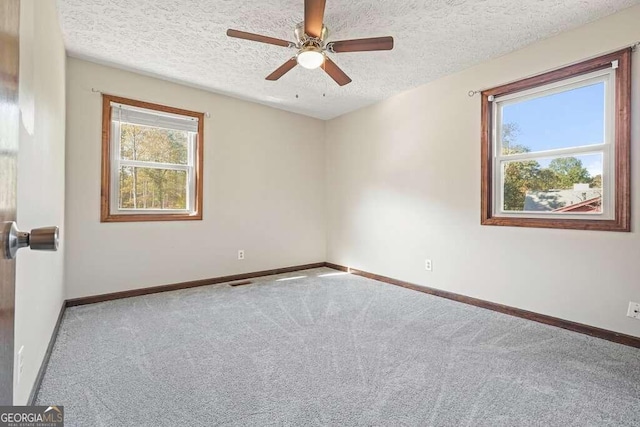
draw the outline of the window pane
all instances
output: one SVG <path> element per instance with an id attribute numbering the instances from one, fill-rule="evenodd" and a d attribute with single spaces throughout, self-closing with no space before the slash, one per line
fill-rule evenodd
<path id="1" fill-rule="evenodd" d="M 591 145 L 604 143 L 605 121 L 605 85 L 603 81 L 595 84 L 502 106 L 502 155 L 526 152 L 535 152 L 556 149 Z"/>
<path id="2" fill-rule="evenodd" d="M 550 212 L 571 214 L 582 213 L 602 213 L 602 193 L 603 154 L 591 154 L 569 157 L 544 158 L 533 160 L 503 162 L 502 168 L 503 176 L 503 210 L 519 212 Z"/>
<path id="3" fill-rule="evenodd" d="M 143 126 L 126 123 L 121 123 L 120 158 L 126 160 L 134 160 L 152 162 L 177 164 L 186 165 L 188 162 L 188 136 L 189 132 Z"/>
<path id="4" fill-rule="evenodd" d="M 120 170 L 120 184 L 119 209 L 176 209 L 187 210 L 187 172 L 171 170 L 122 166 Z"/>

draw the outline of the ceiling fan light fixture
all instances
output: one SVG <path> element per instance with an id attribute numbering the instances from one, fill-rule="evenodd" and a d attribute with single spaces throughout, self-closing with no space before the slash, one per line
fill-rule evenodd
<path id="1" fill-rule="evenodd" d="M 327 74 L 341 87 L 352 82 L 351 78 L 325 53 L 360 52 L 392 50 L 394 46 L 394 41 L 392 36 L 333 41 L 327 43 L 329 32 L 324 23 L 324 13 L 327 0 L 303 0 L 304 6 L 304 20 L 295 26 L 294 34 L 297 42 L 292 42 L 277 38 L 230 29 L 227 30 L 227 35 L 234 38 L 264 43 L 289 48 L 294 48 L 299 50 L 294 57 L 290 57 L 287 61 L 266 77 L 267 81 L 276 81 L 299 65 L 306 69 L 316 69 L 321 68 Z"/>
<path id="2" fill-rule="evenodd" d="M 316 69 L 323 65 L 325 57 L 321 49 L 314 47 L 307 47 L 302 50 L 297 54 L 296 59 L 298 64 L 303 67 L 307 69 Z"/>

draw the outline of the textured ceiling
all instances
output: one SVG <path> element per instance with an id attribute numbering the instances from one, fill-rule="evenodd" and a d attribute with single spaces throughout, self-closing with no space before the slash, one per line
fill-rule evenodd
<path id="1" fill-rule="evenodd" d="M 325 19 L 332 40 L 392 35 L 395 39 L 394 51 L 332 54 L 332 58 L 354 81 L 340 88 L 321 70 L 307 70 L 298 66 L 277 82 L 266 81 L 265 77 L 296 53 L 292 49 L 229 38 L 225 34 L 227 27 L 294 41 L 293 29 L 303 16 L 303 0 L 57 0 L 66 46 L 70 55 L 135 70 L 225 94 L 324 119 L 329 119 L 365 106 L 395 94 L 514 50 L 537 40 L 580 25 L 638 3 L 640 0 L 514 0 L 388 0 L 372 1 L 350 0 L 327 0 Z"/>

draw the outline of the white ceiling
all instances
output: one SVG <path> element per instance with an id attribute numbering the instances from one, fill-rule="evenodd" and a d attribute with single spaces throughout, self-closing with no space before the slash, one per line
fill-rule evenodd
<path id="1" fill-rule="evenodd" d="M 327 0 L 325 23 L 333 40 L 392 35 L 395 39 L 394 51 L 332 54 L 332 58 L 354 81 L 340 88 L 323 71 L 295 68 L 277 82 L 266 81 L 265 77 L 296 53 L 292 49 L 229 38 L 225 34 L 227 27 L 294 41 L 293 29 L 303 16 L 304 0 L 57 0 L 66 46 L 70 55 L 145 73 L 322 119 L 332 118 L 449 74 L 522 47 L 534 41 L 583 24 L 640 2 L 636 0 L 429 0 L 386 0 L 372 1 L 350 0 Z"/>

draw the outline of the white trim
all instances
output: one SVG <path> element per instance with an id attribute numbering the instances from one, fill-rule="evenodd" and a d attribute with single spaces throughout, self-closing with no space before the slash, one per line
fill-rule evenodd
<path id="1" fill-rule="evenodd" d="M 187 207 L 190 212 L 195 212 L 196 208 L 196 171 L 197 151 L 197 146 L 199 135 L 195 133 L 190 133 L 188 139 L 188 160 L 187 183 Z"/>
<path id="2" fill-rule="evenodd" d="M 185 214 L 192 215 L 195 213 L 187 209 L 179 210 L 181 209 L 146 209 L 140 208 L 136 209 L 130 208 L 124 208 L 122 209 L 118 209 L 118 215 L 130 215 L 147 214 L 151 215 L 164 214 L 170 215 L 179 214 Z"/>
<path id="3" fill-rule="evenodd" d="M 110 149 L 110 164 L 111 168 L 110 173 L 111 184 L 110 199 L 110 214 L 118 213 L 120 188 L 119 175 L 120 166 L 119 164 L 120 152 L 121 130 L 120 123 L 112 120 L 111 123 L 111 129 L 110 136 L 111 134 Z"/>
<path id="4" fill-rule="evenodd" d="M 538 212 L 534 213 L 530 212 L 514 213 L 509 212 L 505 212 L 495 216 L 502 218 L 521 218 L 544 219 L 559 219 L 557 218 L 572 220 L 570 219 L 593 220 L 609 220 L 612 218 L 605 217 L 601 214 L 594 213 L 590 213 L 586 212 L 581 214 L 567 214 L 555 212 L 547 212 L 549 213 Z"/>
<path id="5" fill-rule="evenodd" d="M 192 132 L 197 132 L 199 120 L 197 117 L 177 114 L 118 103 L 111 101 L 111 119 L 142 126 Z"/>
<path id="6" fill-rule="evenodd" d="M 161 169 L 183 171 L 189 171 L 190 167 L 187 165 L 176 164 L 170 163 L 162 163 L 143 161 L 139 161 L 127 160 L 119 159 L 120 167 L 124 167 L 126 166 L 142 168 Z"/>
<path id="7" fill-rule="evenodd" d="M 612 68 L 608 68 L 590 73 L 539 86 L 533 88 L 496 97 L 493 102 L 505 105 L 523 102 L 532 99 L 568 91 L 577 88 L 591 85 L 605 80 L 604 76 L 611 76 L 614 72 Z"/>
<path id="8" fill-rule="evenodd" d="M 182 130 L 187 133 L 187 149 L 188 153 L 187 164 L 176 164 L 124 159 L 120 159 L 121 139 L 121 114 L 112 113 L 111 121 L 110 160 L 110 178 L 111 182 L 110 201 L 110 215 L 124 215 L 145 214 L 150 215 L 165 214 L 169 215 L 176 214 L 191 215 L 196 213 L 196 168 L 197 146 L 199 137 L 197 132 Z M 127 167 L 146 168 L 182 171 L 186 173 L 186 209 L 154 209 L 132 208 L 120 208 L 120 167 Z M 186 116 L 178 116 L 193 121 L 198 122 L 197 118 Z M 129 108 L 137 108 L 124 105 L 121 106 Z M 167 116 L 168 112 L 161 114 Z M 112 103 L 112 105 L 120 105 Z"/>
<path id="9" fill-rule="evenodd" d="M 500 155 L 494 156 L 500 161 L 521 161 L 531 159 L 551 158 L 569 156 L 573 154 L 580 155 L 584 155 L 600 153 L 611 145 L 609 144 L 597 144 L 593 145 L 548 150 L 513 154 L 509 155 Z"/>
<path id="10" fill-rule="evenodd" d="M 491 142 L 493 150 L 492 167 L 492 187 L 494 196 L 492 210 L 493 216 L 500 217 L 523 218 L 548 218 L 610 220 L 615 218 L 615 84 L 616 68 L 610 68 L 590 73 L 495 98 L 492 104 L 492 138 Z M 597 144 L 507 155 L 502 155 L 502 134 L 500 130 L 502 121 L 502 110 L 504 106 L 592 85 L 604 82 L 605 97 L 604 116 L 604 142 Z M 522 212 L 504 211 L 504 189 L 503 164 L 509 162 L 566 157 L 574 155 L 588 155 L 591 154 L 602 154 L 602 213 L 586 213 L 569 214 L 553 212 Z"/>
<path id="11" fill-rule="evenodd" d="M 611 147 L 603 153 L 603 174 L 602 178 L 603 186 L 603 204 L 609 212 L 611 219 L 615 219 L 615 213 L 616 203 L 615 199 L 616 179 L 616 138 L 616 110 L 616 88 L 617 68 L 611 68 L 609 77 L 605 83 L 605 116 L 604 120 L 605 130 L 605 142 Z"/>

